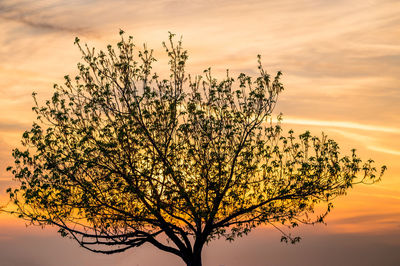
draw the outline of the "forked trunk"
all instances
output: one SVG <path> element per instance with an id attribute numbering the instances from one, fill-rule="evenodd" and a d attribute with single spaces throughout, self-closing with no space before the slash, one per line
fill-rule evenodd
<path id="1" fill-rule="evenodd" d="M 201 251 L 201 249 L 196 252 L 195 250 L 194 254 L 191 255 L 190 259 L 186 261 L 186 265 L 189 266 L 202 266 Z"/>

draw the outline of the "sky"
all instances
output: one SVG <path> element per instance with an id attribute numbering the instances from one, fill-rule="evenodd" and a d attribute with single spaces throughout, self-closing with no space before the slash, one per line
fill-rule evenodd
<path id="1" fill-rule="evenodd" d="M 105 0 L 37 1 L 0 0 L 0 205 L 7 202 L 6 188 L 15 184 L 5 168 L 12 163 L 11 151 L 20 144 L 21 134 L 29 128 L 34 118 L 31 108 L 34 104 L 31 95 L 34 90 L 40 99 L 47 99 L 52 93 L 53 83 L 61 83 L 63 75 L 76 73 L 76 65 L 81 55 L 73 43 L 76 36 L 91 46 L 104 49 L 108 43 L 114 44 L 119 40 L 118 31 L 122 29 L 134 38 L 137 44 L 147 43 L 160 59 L 157 64 L 160 69 L 167 68 L 161 42 L 168 38 L 168 30 L 183 37 L 183 43 L 189 53 L 188 70 L 196 74 L 210 66 L 217 75 L 229 68 L 233 74 L 243 72 L 253 76 L 257 70 L 257 54 L 261 54 L 264 67 L 271 74 L 282 70 L 285 90 L 279 98 L 275 113 L 283 113 L 283 127 L 300 133 L 307 129 L 316 135 L 323 133 L 338 141 L 344 154 L 348 154 L 353 147 L 363 159 L 373 158 L 378 166 L 387 165 L 388 169 L 381 182 L 372 186 L 356 186 L 345 196 L 336 200 L 334 209 L 327 219 L 327 226 L 304 226 L 296 231 L 304 239 L 294 246 L 279 243 L 280 233 L 271 228 L 261 228 L 232 243 L 217 239 L 204 250 L 204 265 L 317 265 L 398 265 L 400 258 L 400 92 L 400 2 L 396 0 L 284 0 L 276 1 L 254 0 L 245 1 L 209 0 L 157 0 L 153 1 Z M 71 240 L 60 239 L 54 228 L 42 229 L 29 226 L 9 215 L 0 214 L 0 265 L 8 266 L 31 265 L 161 265 L 181 265 L 180 261 L 149 246 L 112 256 L 92 254 L 80 248 Z"/>

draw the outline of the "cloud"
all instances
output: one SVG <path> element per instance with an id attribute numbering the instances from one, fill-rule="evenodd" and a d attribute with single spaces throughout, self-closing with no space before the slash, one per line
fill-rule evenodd
<path id="1" fill-rule="evenodd" d="M 341 121 L 333 121 L 315 120 L 296 118 L 291 118 L 290 116 L 284 118 L 283 121 L 285 123 L 291 124 L 306 125 L 326 127 L 341 128 L 353 129 L 369 131 L 375 131 L 389 133 L 396 133 L 400 134 L 400 128 L 380 126 L 376 125 L 368 125 L 355 122 Z"/>
<path id="2" fill-rule="evenodd" d="M 377 146 L 367 146 L 368 149 L 380 152 L 387 153 L 393 155 L 400 156 L 400 150 L 395 150 L 388 148 L 381 147 Z"/>
<path id="3" fill-rule="evenodd" d="M 335 221 L 335 224 L 350 224 L 369 223 L 381 223 L 379 222 L 391 223 L 400 225 L 398 218 L 400 217 L 400 213 L 398 212 L 396 213 L 370 214 L 356 215 L 349 217 L 342 218 Z"/>
<path id="4" fill-rule="evenodd" d="M 21 123 L 17 121 L 17 122 L 4 121 L 0 121 L 0 133 L 1 131 L 14 132 L 20 132 L 29 129 L 30 125 L 30 124 Z"/>
<path id="5" fill-rule="evenodd" d="M 288 116 L 290 117 L 284 117 L 282 123 L 284 124 L 295 125 L 316 126 L 320 128 L 326 129 L 332 132 L 338 133 L 348 139 L 362 143 L 367 149 L 384 153 L 392 155 L 400 156 L 400 150 L 393 149 L 393 144 L 391 149 L 384 146 L 388 144 L 384 142 L 389 139 L 390 142 L 391 136 L 387 139 L 381 135 L 383 134 L 398 137 L 400 133 L 400 128 L 394 127 L 387 127 L 379 125 L 363 124 L 355 122 L 343 121 L 312 120 L 308 119 L 296 118 Z M 377 136 L 371 135 L 360 133 L 358 133 L 364 131 L 371 132 L 379 135 Z M 359 132 L 355 134 L 353 131 Z"/>
<path id="6" fill-rule="evenodd" d="M 0 3 L 0 18 L 9 21 L 18 23 L 40 30 L 53 32 L 56 31 L 78 33 L 86 32 L 86 28 L 81 26 L 68 26 L 68 24 L 62 24 L 57 21 L 57 17 L 61 13 L 58 11 L 69 7 L 66 5 L 61 3 L 63 2 L 55 1 L 23 1 L 25 0 L 9 1 L 5 0 Z"/>

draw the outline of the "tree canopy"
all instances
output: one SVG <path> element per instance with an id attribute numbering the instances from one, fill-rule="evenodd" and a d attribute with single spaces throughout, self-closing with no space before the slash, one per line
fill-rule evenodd
<path id="1" fill-rule="evenodd" d="M 265 72 L 258 56 L 258 74 L 255 78 L 243 73 L 234 78 L 227 72 L 226 77 L 218 81 L 208 68 L 201 75 L 191 76 L 184 71 L 189 54 L 171 33 L 168 42 L 163 44 L 169 59 L 170 77 L 160 78 L 152 67 L 155 60 L 152 49 L 135 47 L 132 37 L 126 37 L 121 30 L 121 41 L 114 47 L 109 45 L 105 51 L 98 51 L 80 43 L 78 37 L 75 42 L 82 53 L 83 62 L 78 64 L 78 73 L 76 77 L 65 76 L 65 85 L 54 85 L 54 95 L 43 104 L 39 104 L 34 93 L 36 118 L 31 129 L 23 134 L 23 149 L 13 149 L 15 164 L 8 168 L 19 182 L 18 188 L 7 189 L 16 207 L 15 213 L 36 225 L 56 225 L 62 235 L 75 239 L 83 247 L 95 252 L 111 254 L 149 243 L 162 250 L 177 255 L 188 265 L 201 265 L 201 250 L 209 240 L 221 237 L 232 240 L 263 224 L 293 227 L 301 223 L 321 223 L 332 206 L 332 200 L 357 183 L 372 183 L 377 181 L 384 170 L 377 171 L 370 160 L 364 162 L 353 152 L 348 156 L 342 156 L 337 143 L 324 135 L 316 137 L 307 132 L 298 136 L 291 131 L 283 133 L 280 124 L 271 122 L 271 114 L 283 89 L 280 71 L 273 78 Z M 282 240 L 295 242 L 300 239 L 284 233 Z M 315 213 L 316 205 L 325 207 L 323 212 Z"/>

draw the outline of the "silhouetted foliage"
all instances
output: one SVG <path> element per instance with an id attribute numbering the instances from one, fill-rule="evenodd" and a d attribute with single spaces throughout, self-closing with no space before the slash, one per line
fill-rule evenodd
<path id="1" fill-rule="evenodd" d="M 15 166 L 8 168 L 20 183 L 19 188 L 7 190 L 17 207 L 15 213 L 36 225 L 56 225 L 62 236 L 69 236 L 91 251 L 110 254 L 149 243 L 164 251 L 172 253 L 182 258 L 187 265 L 201 265 L 202 247 L 210 240 L 221 237 L 232 240 L 263 224 L 293 227 L 301 223 L 321 223 L 332 206 L 331 200 L 357 183 L 373 183 L 379 179 L 370 159 L 365 164 L 353 153 L 349 156 L 340 157 L 338 144 L 324 135 L 320 138 L 311 136 L 309 132 L 297 136 L 291 131 L 284 137 L 279 123 L 273 123 L 269 120 L 283 86 L 280 81 L 280 71 L 273 79 L 264 71 L 259 57 L 258 76 L 253 78 L 243 73 L 234 79 L 228 73 L 222 81 L 216 81 L 209 68 L 200 76 L 185 75 L 185 66 L 188 56 L 180 41 L 174 43 L 172 34 L 164 46 L 169 58 L 170 77 L 162 80 L 152 69 L 153 51 L 146 48 L 136 49 L 131 36 L 127 40 L 121 31 L 121 40 L 114 49 L 110 44 L 105 52 L 82 46 L 77 38 L 76 43 L 83 55 L 84 63 L 78 63 L 79 74 L 73 79 L 66 75 L 64 86 L 54 85 L 54 96 L 42 106 L 35 99 L 37 118 L 30 131 L 24 132 L 22 141 L 27 150 L 14 149 Z M 282 232 L 284 241 L 296 242 L 300 239 Z M 326 207 L 322 213 L 314 213 L 315 204 Z"/>

